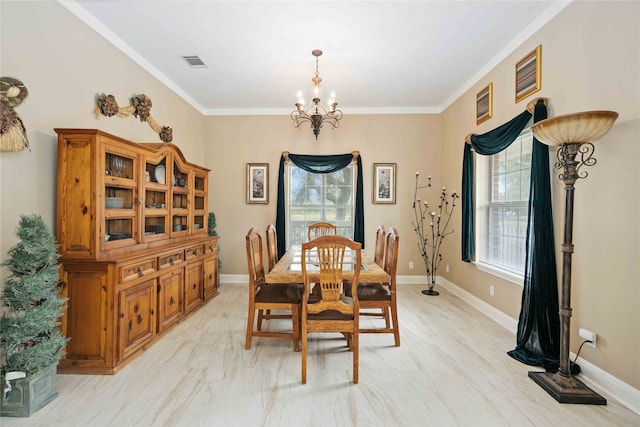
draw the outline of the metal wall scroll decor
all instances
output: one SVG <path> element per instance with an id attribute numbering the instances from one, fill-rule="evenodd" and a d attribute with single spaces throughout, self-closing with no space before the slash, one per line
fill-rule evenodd
<path id="1" fill-rule="evenodd" d="M 152 105 L 151 99 L 147 96 L 143 94 L 137 95 L 130 99 L 130 105 L 126 107 L 119 107 L 118 103 L 113 95 L 107 95 L 103 93 L 97 96 L 95 112 L 97 119 L 101 115 L 108 117 L 116 115 L 123 117 L 133 116 L 140 119 L 141 122 L 146 121 L 154 131 L 158 133 L 160 138 L 164 142 L 172 142 L 172 128 L 168 126 L 162 126 L 155 121 L 150 113 Z"/>
<path id="2" fill-rule="evenodd" d="M 20 80 L 9 77 L 0 77 L 0 151 L 20 151 L 28 147 L 28 142 L 26 133 L 26 129 L 22 121 L 15 111 L 14 108 L 21 104 L 24 99 L 28 96 L 28 91 L 25 85 Z"/>

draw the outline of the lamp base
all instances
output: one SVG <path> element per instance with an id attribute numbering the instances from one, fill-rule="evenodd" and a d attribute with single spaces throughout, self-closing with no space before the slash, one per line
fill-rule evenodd
<path id="1" fill-rule="evenodd" d="M 423 294 L 432 296 L 436 296 L 439 295 L 439 292 L 429 289 L 421 291 L 422 293 Z"/>
<path id="2" fill-rule="evenodd" d="M 581 381 L 571 376 L 562 375 L 558 372 L 554 373 L 544 372 L 537 372 L 531 371 L 527 375 L 546 391 L 560 403 L 603 405 L 607 404 L 606 399 L 601 396 L 582 383 Z"/>

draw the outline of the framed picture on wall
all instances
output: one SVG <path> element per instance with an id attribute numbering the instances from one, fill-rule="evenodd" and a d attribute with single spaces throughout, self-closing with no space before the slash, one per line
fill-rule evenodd
<path id="1" fill-rule="evenodd" d="M 396 163 L 374 163 L 373 168 L 373 204 L 396 204 Z"/>
<path id="2" fill-rule="evenodd" d="M 246 168 L 247 177 L 246 180 L 246 203 L 251 204 L 269 204 L 269 163 L 247 163 Z"/>
<path id="3" fill-rule="evenodd" d="M 516 103 L 541 89 L 541 45 L 538 45 L 537 47 L 518 62 L 515 67 L 515 101 Z"/>
<path id="4" fill-rule="evenodd" d="M 486 87 L 479 92 L 476 97 L 476 124 L 478 125 L 491 118 L 492 116 L 492 90 L 493 84 L 489 83 Z"/>

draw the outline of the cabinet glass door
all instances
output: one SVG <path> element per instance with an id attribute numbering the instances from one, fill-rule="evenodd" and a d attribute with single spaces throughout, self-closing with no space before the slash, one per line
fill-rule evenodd
<path id="1" fill-rule="evenodd" d="M 136 222 L 139 201 L 138 197 L 136 169 L 137 161 L 136 155 L 125 150 L 120 150 L 116 147 L 108 147 L 103 151 L 104 167 L 104 225 L 101 231 L 101 237 L 106 248 L 136 244 L 138 227 Z"/>
<path id="2" fill-rule="evenodd" d="M 180 235 L 188 233 L 189 225 L 189 175 L 187 167 L 175 159 L 173 165 L 172 188 L 172 217 L 171 221 L 172 231 L 172 235 Z"/>
<path id="3" fill-rule="evenodd" d="M 169 186 L 167 178 L 168 175 L 167 170 L 168 158 L 164 155 L 160 157 L 145 157 L 144 182 L 144 204 L 142 220 L 142 229 L 144 230 L 143 241 L 150 241 L 162 239 L 167 237 L 169 232 Z"/>
<path id="4" fill-rule="evenodd" d="M 205 176 L 194 174 L 193 197 L 193 209 L 192 213 L 193 233 L 206 233 L 206 208 L 207 210 L 206 201 L 206 181 Z"/>

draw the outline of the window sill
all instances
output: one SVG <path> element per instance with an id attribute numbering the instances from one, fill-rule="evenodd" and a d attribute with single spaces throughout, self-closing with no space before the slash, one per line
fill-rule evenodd
<path id="1" fill-rule="evenodd" d="M 522 287 L 524 283 L 524 276 L 514 273 L 486 263 L 475 261 L 477 262 L 473 262 L 478 269 L 482 271 L 493 275 L 513 283 Z"/>

